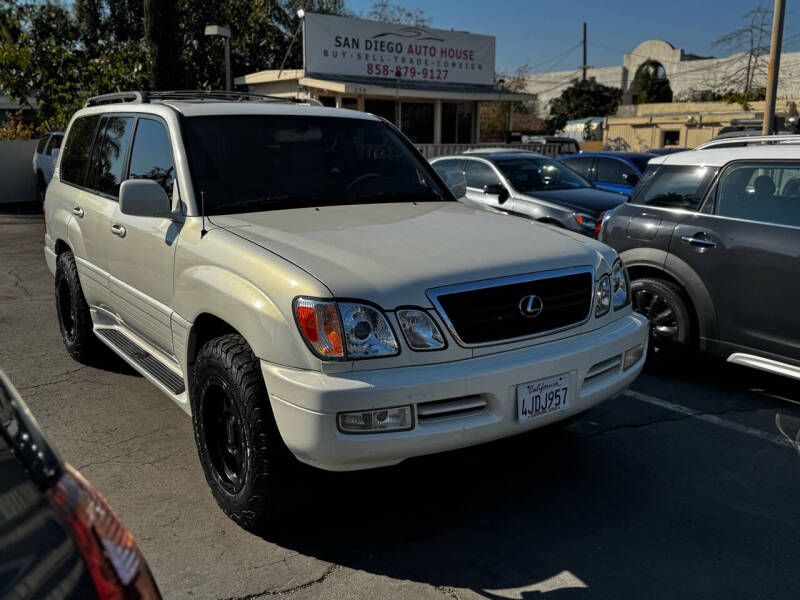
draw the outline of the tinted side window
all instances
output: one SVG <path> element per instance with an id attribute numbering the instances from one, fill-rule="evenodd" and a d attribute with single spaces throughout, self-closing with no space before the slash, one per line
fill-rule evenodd
<path id="1" fill-rule="evenodd" d="M 64 181 L 78 185 L 84 185 L 92 145 L 100 116 L 96 115 L 79 118 L 73 123 L 66 141 L 60 167 L 60 178 Z"/>
<path id="2" fill-rule="evenodd" d="M 650 165 L 642 181 L 634 188 L 630 202 L 640 204 L 693 210 L 697 210 L 717 170 L 717 168 L 692 166 L 662 166 Z"/>
<path id="3" fill-rule="evenodd" d="M 129 179 L 150 179 L 159 183 L 171 199 L 174 184 L 175 172 L 171 147 L 167 130 L 161 122 L 151 119 L 139 118 L 130 159 Z"/>
<path id="4" fill-rule="evenodd" d="M 800 163 L 737 163 L 727 168 L 720 177 L 715 202 L 715 212 L 721 216 L 784 225 L 800 226 Z"/>
<path id="5" fill-rule="evenodd" d="M 99 136 L 93 156 L 91 169 L 93 176 L 89 178 L 87 186 L 105 194 L 117 197 L 122 179 L 125 160 L 134 121 L 133 117 L 122 117 L 114 116 L 108 118 L 102 136 Z"/>
<path id="6" fill-rule="evenodd" d="M 47 154 L 52 155 L 53 150 L 60 148 L 63 139 L 63 135 L 59 134 L 51 136 L 51 140 L 47 149 Z"/>
<path id="7" fill-rule="evenodd" d="M 623 174 L 637 175 L 634 169 L 622 161 L 617 159 L 604 157 L 598 157 L 597 170 L 597 180 L 603 182 L 619 183 L 622 184 L 626 183 L 623 179 Z"/>
<path id="8" fill-rule="evenodd" d="M 570 168 L 586 179 L 591 179 L 590 169 L 592 164 L 593 158 L 589 157 L 577 157 L 565 159 L 562 162 Z"/>
<path id="9" fill-rule="evenodd" d="M 432 165 L 439 175 L 442 177 L 449 171 L 463 171 L 463 160 L 452 159 L 450 160 L 444 160 L 436 162 Z"/>
<path id="10" fill-rule="evenodd" d="M 491 167 L 481 162 L 469 160 L 466 166 L 466 173 L 467 187 L 482 189 L 487 185 L 500 183 L 499 179 Z"/>

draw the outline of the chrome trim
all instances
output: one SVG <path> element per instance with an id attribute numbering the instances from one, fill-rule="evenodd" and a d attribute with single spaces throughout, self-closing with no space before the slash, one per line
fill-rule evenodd
<path id="1" fill-rule="evenodd" d="M 800 143 L 800 135 L 796 134 L 774 134 L 765 136 L 735 136 L 727 138 L 712 139 L 694 148 L 693 150 L 701 150 L 710 149 L 719 146 L 726 146 L 727 144 L 744 142 L 747 145 L 761 145 L 757 142 L 767 142 L 771 144 L 786 145 L 791 145 Z"/>
<path id="2" fill-rule="evenodd" d="M 695 237 L 691 236 L 681 236 L 681 240 L 691 245 L 709 248 L 716 247 L 717 245 L 716 243 L 710 240 Z"/>
<path id="3" fill-rule="evenodd" d="M 574 267 L 481 280 L 428 289 L 425 294 L 434 306 L 439 316 L 446 325 L 448 330 L 459 345 L 466 348 L 472 348 L 504 344 L 541 337 L 550 334 L 581 326 L 589 320 L 594 309 L 595 286 L 596 282 L 594 268 L 587 265 Z M 477 343 L 467 343 L 460 338 L 456 330 L 439 301 L 440 296 L 457 293 L 528 282 L 584 273 L 589 273 L 592 277 L 592 283 L 590 295 L 589 310 L 586 316 L 583 320 L 558 328 L 513 338 L 508 338 Z"/>
<path id="4" fill-rule="evenodd" d="M 727 362 L 731 363 L 757 369 L 779 375 L 800 379 L 800 367 L 771 359 L 746 353 L 736 352 L 727 357 Z"/>

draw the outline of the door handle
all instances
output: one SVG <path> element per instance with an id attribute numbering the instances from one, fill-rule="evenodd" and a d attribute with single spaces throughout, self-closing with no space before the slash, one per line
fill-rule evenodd
<path id="1" fill-rule="evenodd" d="M 690 236 L 682 236 L 681 240 L 693 246 L 703 248 L 712 248 L 717 246 L 716 242 L 707 239 Z"/>
<path id="2" fill-rule="evenodd" d="M 111 226 L 111 232 L 121 238 L 126 236 L 126 230 L 124 226 L 118 224 L 114 224 L 112 225 Z"/>
<path id="3" fill-rule="evenodd" d="M 84 210 L 83 208 L 79 206 L 75 206 L 72 210 L 73 214 L 80 218 L 83 218 L 84 214 Z"/>

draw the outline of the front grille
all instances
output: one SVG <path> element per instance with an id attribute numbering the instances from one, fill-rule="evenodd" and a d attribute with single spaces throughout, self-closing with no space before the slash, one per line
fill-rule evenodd
<path id="1" fill-rule="evenodd" d="M 578 325 L 587 319 L 591 308 L 593 293 L 593 273 L 591 267 L 581 267 L 542 273 L 504 278 L 429 290 L 428 295 L 459 341 L 467 345 L 477 345 L 533 336 Z M 541 311 L 536 317 L 525 316 L 519 307 L 522 299 L 535 294 L 541 301 Z"/>
<path id="2" fill-rule="evenodd" d="M 417 405 L 417 419 L 419 423 L 474 414 L 484 411 L 487 406 L 487 402 L 484 396 L 477 395 L 463 397 L 422 403 Z"/>

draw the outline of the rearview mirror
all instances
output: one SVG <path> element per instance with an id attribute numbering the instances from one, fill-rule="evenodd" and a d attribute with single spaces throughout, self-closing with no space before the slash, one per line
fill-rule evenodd
<path id="1" fill-rule="evenodd" d="M 163 189 L 157 182 L 147 179 L 131 179 L 123 182 L 120 187 L 119 198 L 120 211 L 126 215 L 146 217 L 168 217 L 171 211 L 171 202 Z"/>
<path id="2" fill-rule="evenodd" d="M 463 172 L 456 170 L 452 170 L 444 173 L 443 180 L 448 188 L 455 197 L 457 199 L 463 198 L 466 194 L 467 185 L 465 176 Z"/>
<path id="3" fill-rule="evenodd" d="M 499 183 L 485 185 L 482 191 L 486 194 L 497 195 L 498 197 L 498 201 L 501 205 L 509 198 L 510 194 L 505 186 Z"/>
<path id="4" fill-rule="evenodd" d="M 639 181 L 639 176 L 635 174 L 623 173 L 622 178 L 624 182 L 634 187 Z"/>

